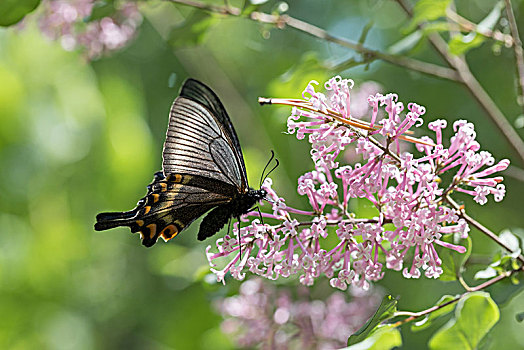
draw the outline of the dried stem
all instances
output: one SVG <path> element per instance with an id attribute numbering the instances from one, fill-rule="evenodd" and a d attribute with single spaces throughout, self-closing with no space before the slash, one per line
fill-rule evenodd
<path id="1" fill-rule="evenodd" d="M 339 113 L 330 109 L 324 111 L 317 108 L 312 105 L 307 101 L 296 99 L 284 99 L 259 97 L 258 102 L 262 105 L 271 104 L 292 106 L 300 108 L 307 109 L 316 113 L 321 114 L 329 118 L 334 122 L 338 122 L 349 128 L 358 135 L 362 133 L 357 129 L 362 129 L 368 131 L 373 131 L 380 130 L 381 126 L 371 126 L 369 122 L 354 118 L 345 118 Z M 400 157 L 395 153 L 389 150 L 387 146 L 382 145 L 379 141 L 368 135 L 367 139 L 376 146 L 392 157 L 396 162 L 400 163 L 401 161 Z M 398 138 L 409 142 L 421 144 L 428 146 L 434 147 L 435 144 L 413 137 L 404 135 L 399 135 Z M 406 133 L 410 133 L 408 130 Z"/>

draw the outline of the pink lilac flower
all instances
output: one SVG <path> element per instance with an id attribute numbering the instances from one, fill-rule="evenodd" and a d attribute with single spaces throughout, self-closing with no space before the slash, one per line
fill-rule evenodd
<path id="1" fill-rule="evenodd" d="M 237 347 L 246 348 L 256 347 L 264 349 L 276 349 L 280 350 L 295 349 L 330 349 L 341 348 L 346 344 L 347 338 L 365 323 L 380 302 L 381 294 L 378 290 L 373 289 L 366 292 L 356 289 L 350 289 L 351 298 L 348 303 L 346 293 L 335 292 L 324 300 L 311 300 L 308 288 L 299 288 L 296 293 L 290 293 L 289 289 L 279 288 L 264 282 L 260 277 L 243 282 L 237 295 L 225 298 L 217 302 L 216 307 L 224 318 L 221 327 L 224 333 L 233 335 Z"/>
<path id="2" fill-rule="evenodd" d="M 96 4 L 96 0 L 43 0 L 38 16 L 39 27 L 45 35 L 54 40 L 59 40 L 64 49 L 70 51 L 78 49 L 84 52 L 89 59 L 95 59 L 108 52 L 119 49 L 128 44 L 135 35 L 138 27 L 143 20 L 135 2 L 115 1 L 115 12 L 99 19 L 90 19 Z"/>
<path id="3" fill-rule="evenodd" d="M 489 152 L 481 150 L 472 124 L 461 119 L 453 124 L 454 135 L 446 143 L 441 132 L 448 126 L 445 120 L 432 121 L 429 126 L 435 137 L 425 136 L 417 139 L 412 136 L 412 129 L 421 127 L 425 108 L 415 103 L 407 103 L 407 109 L 394 93 L 369 95 L 366 101 L 371 108 L 368 121 L 354 118 L 351 111 L 357 109 L 350 95 L 352 80 L 335 77 L 324 84 L 328 94 L 316 91 L 317 82 L 312 81 L 302 94 L 304 100 L 285 100 L 287 104 L 295 104 L 287 123 L 288 133 L 295 133 L 299 140 L 307 139 L 311 145 L 311 158 L 315 168 L 300 176 L 297 183 L 297 192 L 307 200 L 309 208 L 293 208 L 273 189 L 271 180 L 267 179 L 262 186 L 268 193 L 267 199 L 271 204 L 271 211 L 264 210 L 262 223 L 257 212 L 248 213 L 243 219 L 247 226 L 234 226 L 233 233 L 217 240 L 215 250 L 209 245 L 207 252 L 208 260 L 219 281 L 224 282 L 228 271 L 235 279 L 243 279 L 246 271 L 273 280 L 295 276 L 303 285 L 312 286 L 319 277 L 326 277 L 332 287 L 344 290 L 351 285 L 366 289 L 375 281 L 382 279 L 386 270 L 402 271 L 405 278 L 419 278 L 423 274 L 428 278 L 438 278 L 443 271 L 438 253 L 439 249 L 451 249 L 463 254 L 465 247 L 443 241 L 442 235 L 453 234 L 459 239 L 468 237 L 469 227 L 458 211 L 448 203 L 447 199 L 458 194 L 470 195 L 478 204 L 485 204 L 492 194 L 496 202 L 503 199 L 505 192 L 501 176 L 493 175 L 508 168 L 509 160 L 495 161 Z M 350 212 L 350 202 L 356 199 L 367 202 L 375 208 L 375 214 L 367 218 L 357 218 L 357 213 Z M 343 163 L 343 153 L 350 144 L 362 158 L 361 162 L 349 165 Z M 410 141 L 416 145 L 417 153 L 401 152 L 401 144 Z M 216 268 L 220 260 L 224 261 L 220 270 Z M 449 183 L 442 182 L 442 178 L 451 178 Z"/>

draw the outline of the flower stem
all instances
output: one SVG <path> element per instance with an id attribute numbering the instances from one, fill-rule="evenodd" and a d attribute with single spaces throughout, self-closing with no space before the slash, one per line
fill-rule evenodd
<path id="1" fill-rule="evenodd" d="M 476 228 L 498 244 L 500 246 L 510 253 L 514 253 L 512 249 L 502 242 L 496 234 L 490 230 L 468 215 L 462 207 L 457 203 L 448 195 L 446 195 L 445 200 L 446 201 L 457 210 L 460 212 L 460 216 L 464 218 L 467 222 Z M 521 253 L 517 258 L 520 262 L 524 264 L 524 257 Z"/>

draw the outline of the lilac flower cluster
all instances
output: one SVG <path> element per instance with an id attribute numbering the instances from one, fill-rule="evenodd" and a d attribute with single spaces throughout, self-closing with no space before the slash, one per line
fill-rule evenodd
<path id="1" fill-rule="evenodd" d="M 291 294 L 288 289 L 278 289 L 259 278 L 254 278 L 243 282 L 237 295 L 220 300 L 217 304 L 218 309 L 225 319 L 222 323 L 221 327 L 224 333 L 233 335 L 237 346 L 242 348 L 259 347 L 263 349 L 330 349 L 341 348 L 346 344 L 348 336 L 356 331 L 373 313 L 380 302 L 381 296 L 377 290 L 364 291 L 357 289 L 350 289 L 351 298 L 350 302 L 346 302 L 346 295 L 340 292 L 335 292 L 325 300 L 311 300 L 308 288 L 299 289 L 295 295 Z"/>
<path id="2" fill-rule="evenodd" d="M 142 20 L 142 17 L 135 2 L 115 2 L 115 9 L 99 19 L 91 19 L 96 5 L 96 0 L 44 0 L 41 5 L 42 11 L 39 15 L 39 26 L 45 35 L 55 40 L 59 40 L 64 49 L 70 51 L 77 49 L 83 50 L 89 59 L 95 59 L 108 52 L 123 48 L 135 35 L 136 31 Z"/>
<path id="3" fill-rule="evenodd" d="M 472 123 L 460 120 L 453 124 L 454 135 L 446 148 L 443 143 L 442 131 L 446 126 L 446 120 L 437 120 L 429 123 L 429 129 L 435 133 L 434 137 L 413 138 L 411 129 L 420 127 L 425 108 L 414 103 L 407 104 L 407 113 L 403 113 L 404 107 L 395 94 L 374 94 L 366 98 L 371 110 L 369 120 L 356 119 L 352 116 L 350 92 L 354 81 L 334 77 L 324 84 L 328 94 L 315 91 L 317 82 L 313 81 L 305 88 L 302 100 L 271 100 L 272 102 L 294 106 L 287 124 L 289 133 L 295 133 L 298 139 L 305 139 L 306 134 L 311 145 L 311 157 L 316 168 L 298 178 L 298 194 L 307 198 L 310 208 L 306 210 L 291 207 L 275 192 L 270 178 L 261 186 L 267 191 L 273 212 L 261 213 L 268 223 L 262 224 L 256 211 L 247 214 L 243 220 L 250 221 L 249 225 L 241 228 L 236 224 L 232 234 L 216 240 L 216 252 L 207 247 L 207 256 L 213 272 L 222 283 L 228 271 L 236 279 L 243 280 L 247 271 L 273 280 L 297 275 L 302 284 L 309 286 L 322 275 L 329 278 L 331 286 L 343 290 L 351 284 L 367 290 L 371 282 L 382 279 L 386 269 L 401 271 L 406 278 L 419 278 L 423 272 L 428 278 L 438 278 L 443 272 L 436 247 L 440 246 L 464 253 L 466 248 L 440 240 L 443 235 L 453 233 L 457 238 L 466 238 L 469 230 L 468 224 L 450 203 L 450 196 L 459 192 L 471 195 L 478 204 L 486 204 L 488 194 L 493 194 L 496 202 L 503 199 L 505 192 L 501 177 L 492 175 L 507 168 L 510 162 L 504 159 L 496 164 L 490 152 L 480 151 Z M 369 218 L 358 218 L 350 210 L 350 200 L 368 201 L 376 210 L 376 216 Z M 354 145 L 363 162 L 351 165 L 340 164 L 339 156 L 349 145 Z M 400 142 L 413 142 L 421 154 L 417 156 L 408 152 L 401 153 Z M 216 262 L 222 259 L 230 260 L 222 270 L 216 269 Z M 449 183 L 444 184 L 443 178 L 450 178 Z"/>

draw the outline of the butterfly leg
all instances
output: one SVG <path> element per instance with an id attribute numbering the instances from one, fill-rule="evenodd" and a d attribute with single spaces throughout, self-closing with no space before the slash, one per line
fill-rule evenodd
<path id="1" fill-rule="evenodd" d="M 240 258 L 239 261 L 243 260 L 242 259 L 242 248 L 240 232 L 241 225 L 240 216 L 237 216 L 237 220 L 238 224 L 237 229 L 237 236 L 239 247 Z"/>
<path id="2" fill-rule="evenodd" d="M 263 217 L 261 213 L 260 208 L 258 205 L 256 208 L 259 214 L 259 215 L 262 225 L 264 225 Z M 266 234 L 268 234 L 268 235 L 272 241 L 273 240 L 274 240 L 273 236 L 269 230 L 266 230 Z"/>

